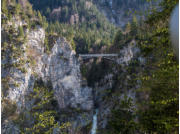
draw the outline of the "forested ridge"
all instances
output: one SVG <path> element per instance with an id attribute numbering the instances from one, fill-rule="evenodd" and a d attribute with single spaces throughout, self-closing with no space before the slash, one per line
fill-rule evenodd
<path id="1" fill-rule="evenodd" d="M 133 42 L 135 43 L 140 50 L 140 55 L 147 61 L 141 66 L 138 60 L 134 59 L 127 66 L 123 66 L 101 59 L 87 60 L 81 67 L 81 73 L 83 78 L 87 80 L 88 86 L 93 87 L 105 77 L 107 73 L 112 73 L 114 82 L 112 88 L 108 89 L 103 101 L 113 105 L 113 109 L 110 107 L 110 113 L 107 120 L 107 126 L 98 132 L 105 134 L 157 134 L 179 134 L 179 120 L 179 65 L 178 60 L 173 51 L 170 39 L 169 26 L 169 21 L 172 11 L 177 4 L 179 0 L 162 0 L 157 8 L 153 7 L 146 18 L 137 18 L 134 14 L 131 21 L 128 22 L 124 28 L 116 26 L 109 21 L 98 8 L 95 1 L 85 0 L 28 0 L 2 0 L 2 33 L 1 49 L 2 55 L 1 59 L 9 61 L 1 66 L 5 68 L 15 67 L 23 73 L 27 73 L 27 68 L 22 66 L 27 63 L 34 68 L 37 63 L 31 58 L 28 60 L 23 60 L 23 54 L 25 50 L 21 49 L 22 45 L 26 43 L 28 30 L 36 30 L 40 27 L 44 28 L 46 33 L 44 43 L 45 53 L 50 54 L 52 46 L 58 37 L 65 37 L 77 54 L 88 53 L 117 53 Z M 33 90 L 27 97 L 28 101 L 34 101 L 31 111 L 26 110 L 16 113 L 17 105 L 6 98 L 9 87 L 10 76 L 2 79 L 2 103 L 3 107 L 2 116 L 2 121 L 9 119 L 20 128 L 20 133 L 30 134 L 28 133 L 45 133 L 50 134 L 54 132 L 57 127 L 61 131 L 57 131 L 64 134 L 68 133 L 71 123 L 64 118 L 68 117 L 61 113 L 54 95 L 53 87 L 51 82 L 44 83 L 40 80 L 36 81 L 34 85 Z M 119 97 L 126 92 L 125 90 L 129 88 L 134 89 L 136 101 L 134 102 L 132 98 L 124 94 L 124 98 Z M 7 25 L 14 20 L 24 21 L 24 23 L 16 28 L 15 24 Z M 123 83 L 124 75 L 131 76 L 128 84 Z M 115 0 L 115 3 L 120 7 L 129 3 Z M 91 125 L 83 126 L 86 131 L 90 130 Z M 15 64 L 11 61 L 19 59 L 17 58 L 22 57 Z M 77 108 L 75 113 L 81 113 L 81 110 Z M 126 73 L 122 72 L 122 67 L 125 67 Z M 32 123 L 29 119 L 29 117 L 34 119 Z M 135 89 L 138 80 L 138 88 Z M 17 82 L 12 85 L 18 86 Z M 138 3 L 143 5 L 144 1 Z M 60 56 L 61 60 L 64 57 Z M 36 77 L 37 74 L 32 74 Z"/>
<path id="2" fill-rule="evenodd" d="M 110 24 L 106 18 L 97 8 L 91 1 L 81 0 L 76 1 L 72 0 L 68 1 L 58 1 L 54 0 L 38 1 L 31 0 L 30 2 L 34 5 L 33 6 L 36 10 L 40 10 L 42 14 L 46 16 L 47 20 L 49 21 L 49 25 L 47 29 L 47 33 L 51 33 L 55 32 L 60 35 L 65 37 L 71 42 L 76 50 L 77 53 L 85 53 L 89 52 L 90 48 L 95 48 L 104 46 L 108 46 L 112 44 L 113 37 L 116 31 L 116 28 L 111 24 Z"/>

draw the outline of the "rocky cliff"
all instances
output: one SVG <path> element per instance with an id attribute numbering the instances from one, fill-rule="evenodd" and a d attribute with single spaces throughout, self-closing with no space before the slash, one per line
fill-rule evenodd
<path id="1" fill-rule="evenodd" d="M 68 42 L 63 38 L 58 37 L 54 44 L 50 44 L 53 46 L 49 53 L 47 54 L 44 47 L 45 32 L 43 28 L 37 26 L 37 28 L 33 30 L 25 29 L 25 35 L 27 38 L 25 43 L 22 43 L 18 49 L 22 49 L 21 56 L 14 58 L 9 59 L 9 55 L 14 53 L 7 50 L 3 53 L 4 56 L 2 60 L 2 78 L 4 81 L 8 79 L 8 83 L 2 81 L 3 100 L 7 100 L 17 106 L 16 115 L 24 109 L 28 109 L 30 110 L 33 104 L 33 101 L 30 102 L 26 101 L 26 97 L 29 93 L 33 91 L 34 82 L 41 78 L 46 84 L 49 80 L 52 83 L 55 97 L 58 103 L 59 108 L 61 112 L 72 113 L 65 120 L 72 122 L 72 132 L 74 133 L 76 128 L 85 126 L 90 123 L 92 119 L 93 109 L 93 104 L 92 89 L 86 86 L 82 87 L 81 82 L 80 65 L 76 57 L 76 53 L 72 49 Z M 12 120 L 8 117 L 3 119 L 3 133 L 7 133 L 12 131 L 16 131 L 13 133 L 18 133 L 18 126 L 15 128 L 13 127 L 17 125 L 12 125 Z M 1 33 L 6 33 L 6 27 L 14 26 L 9 24 L 7 25 L 3 25 Z M 2 112 L 5 112 L 7 105 L 6 101 L 3 102 Z M 17 27 L 21 24 L 15 21 L 16 26 L 14 27 L 15 31 L 18 31 Z M 19 64 L 24 61 L 19 67 L 11 65 Z M 77 109 L 79 112 L 78 114 Z"/>
<path id="2" fill-rule="evenodd" d="M 178 100 L 177 92 L 178 78 L 178 65 L 174 56 L 169 47 L 171 42 L 168 39 L 168 28 L 163 26 L 166 23 L 159 22 L 156 27 L 161 28 L 155 31 L 142 22 L 139 26 L 135 17 L 133 23 L 128 23 L 125 31 L 118 30 L 118 27 L 124 27 L 127 22 L 131 20 L 134 15 L 138 16 L 135 11 L 145 12 L 146 8 L 151 6 L 145 2 L 140 0 L 81 0 L 77 1 L 71 0 L 30 0 L 33 4 L 28 3 L 28 0 L 2 0 L 2 27 L 1 31 L 2 35 L 2 71 L 2 134 L 8 134 L 33 133 L 37 134 L 41 133 L 66 134 L 107 134 L 111 133 L 115 134 L 120 133 L 126 134 L 137 133 L 176 133 L 177 122 Z M 79 53 L 117 53 L 119 57 L 101 57 L 82 60 L 81 64 L 76 54 L 75 50 Z M 168 86 L 159 84 L 160 83 L 168 83 Z M 169 52 L 164 56 L 164 50 Z M 143 121 L 138 117 L 142 116 Z M 112 23 L 111 25 L 106 18 Z M 158 114 L 163 111 L 162 115 Z M 164 35 L 160 35 L 161 31 Z M 116 35 L 113 34 L 117 31 Z"/>

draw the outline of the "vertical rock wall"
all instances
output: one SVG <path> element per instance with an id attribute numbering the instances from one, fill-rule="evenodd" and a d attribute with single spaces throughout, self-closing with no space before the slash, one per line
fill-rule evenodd
<path id="1" fill-rule="evenodd" d="M 93 104 L 92 89 L 86 86 L 81 88 L 81 82 L 80 65 L 76 57 L 75 52 L 71 48 L 67 41 L 63 38 L 58 38 L 52 48 L 50 54 L 44 53 L 44 46 L 45 32 L 42 28 L 38 27 L 36 30 L 26 31 L 27 38 L 27 42 L 21 46 L 24 51 L 23 55 L 17 59 L 10 62 L 17 62 L 22 59 L 30 62 L 26 62 L 23 66 L 27 71 L 21 71 L 15 67 L 5 68 L 2 67 L 2 78 L 7 78 L 5 77 L 11 76 L 8 84 L 9 88 L 6 95 L 4 98 L 11 101 L 17 105 L 17 112 L 22 111 L 25 107 L 31 109 L 32 102 L 27 102 L 25 98 L 33 89 L 34 83 L 36 79 L 42 78 L 43 82 L 51 81 L 53 87 L 55 98 L 57 99 L 60 111 L 65 111 L 65 113 L 72 114 L 65 120 L 72 122 L 72 128 L 73 134 L 76 128 L 85 126 L 91 122 L 93 114 Z M 4 133 L 8 132 L 12 130 L 13 126 L 10 122 L 12 120 L 6 119 L 2 122 L 4 122 Z M 1 64 L 5 64 L 9 61 L 3 60 Z M 79 113 L 75 112 L 78 108 Z M 17 87 L 12 83 L 16 83 Z M 16 132 L 18 133 L 18 129 Z"/>

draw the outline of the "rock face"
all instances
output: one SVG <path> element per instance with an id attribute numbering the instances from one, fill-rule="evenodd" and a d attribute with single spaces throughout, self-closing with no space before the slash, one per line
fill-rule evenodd
<path id="1" fill-rule="evenodd" d="M 20 50 L 22 51 L 22 55 L 17 58 L 9 60 L 8 56 L 14 53 L 10 50 L 6 52 L 7 57 L 2 59 L 2 78 L 8 78 L 8 84 L 6 85 L 2 85 L 2 89 L 8 85 L 8 90 L 3 94 L 3 98 L 12 102 L 17 106 L 17 113 L 21 112 L 25 108 L 30 110 L 33 102 L 26 101 L 26 97 L 33 89 L 35 81 L 41 78 L 46 84 L 49 80 L 52 84 L 55 98 L 56 98 L 61 113 L 67 115 L 64 120 L 72 123 L 72 127 L 69 131 L 69 134 L 80 134 L 78 128 L 82 128 L 90 124 L 92 121 L 94 105 L 94 97 L 98 106 L 98 128 L 102 129 L 106 127 L 108 122 L 108 118 L 114 106 L 113 100 L 117 99 L 121 100 L 124 94 L 134 99 L 135 101 L 135 93 L 129 85 L 129 80 L 132 79 L 126 70 L 133 59 L 137 59 L 142 65 L 144 61 L 139 55 L 139 51 L 134 40 L 120 51 L 120 58 L 116 61 L 121 67 L 118 71 L 115 67 L 113 71 L 106 75 L 101 81 L 97 83 L 94 90 L 95 92 L 95 98 L 92 93 L 92 89 L 86 85 L 82 85 L 82 80 L 80 70 L 80 64 L 75 53 L 67 41 L 63 38 L 57 38 L 55 43 L 49 45 L 53 46 L 48 55 L 45 51 L 44 43 L 45 37 L 45 32 L 43 28 L 37 26 L 37 28 L 33 30 L 24 29 L 25 36 L 27 36 L 27 41 L 21 44 Z M 125 9 L 129 3 L 136 3 L 137 0 L 132 1 L 128 0 L 122 0 L 121 6 L 122 8 L 118 9 L 117 0 L 102 0 L 98 1 L 94 1 L 109 20 L 115 24 L 122 26 L 131 18 L 125 16 Z M 2 133 L 8 134 L 13 132 L 15 134 L 20 133 L 16 124 L 15 124 L 9 119 L 3 119 L 3 129 Z M 121 89 L 122 96 L 117 97 L 111 97 L 110 100 L 106 99 L 109 95 L 108 90 L 116 87 L 117 83 L 119 83 L 118 88 Z M 16 32 L 19 26 L 27 25 L 25 22 L 13 17 L 15 24 L 14 25 Z M 72 14 L 70 24 L 77 24 L 80 20 L 79 14 Z M 61 17 L 61 6 L 52 11 L 52 17 Z M 93 4 L 90 1 L 85 3 L 87 9 L 91 8 Z M 17 62 L 21 68 L 14 66 L 7 67 L 6 64 L 16 64 Z M 116 81 L 116 74 L 120 74 L 120 80 Z M 13 25 L 12 20 L 5 26 Z M 2 34 L 6 28 L 3 25 L 2 30 Z M 137 7 L 129 7 L 130 10 Z M 20 65 L 21 61 L 25 64 Z M 81 18 L 83 22 L 86 19 Z M 6 38 L 4 34 L 2 39 Z M 2 111 L 5 109 L 2 106 Z"/>
<path id="2" fill-rule="evenodd" d="M 75 52 L 71 48 L 71 47 L 68 43 L 64 38 L 58 38 L 52 48 L 50 54 L 44 53 L 44 46 L 45 32 L 42 28 L 38 27 L 36 30 L 26 31 L 27 38 L 27 42 L 23 46 L 24 51 L 23 55 L 16 60 L 10 62 L 17 62 L 21 59 L 26 60 L 30 60 L 34 64 L 27 62 L 22 66 L 27 70 L 22 72 L 15 67 L 8 68 L 2 68 L 2 78 L 7 78 L 5 77 L 10 76 L 9 85 L 8 83 L 9 89 L 5 98 L 14 102 L 17 106 L 17 110 L 20 111 L 25 107 L 29 109 L 30 104 L 27 104 L 30 102 L 25 102 L 25 97 L 29 92 L 33 90 L 34 82 L 41 77 L 44 82 L 51 81 L 53 88 L 55 97 L 58 102 L 60 110 L 72 113 L 72 116 L 67 117 L 68 121 L 72 122 L 72 132 L 76 130 L 73 129 L 80 127 L 85 126 L 91 122 L 92 118 L 93 108 L 93 104 L 92 89 L 86 86 L 84 87 L 81 86 L 81 82 L 80 65 L 76 57 Z M 6 120 L 4 133 L 8 132 L 7 128 L 11 129 L 13 125 L 7 122 Z M 6 58 L 5 60 L 2 60 L 2 64 L 6 64 L 8 62 Z M 81 113 L 73 113 L 77 108 Z M 12 83 L 19 84 L 16 86 Z M 83 118 L 86 117 L 86 119 Z"/>
<path id="3" fill-rule="evenodd" d="M 144 64 L 144 60 L 142 56 L 141 55 L 140 49 L 137 47 L 136 42 L 135 40 L 132 40 L 129 44 L 121 49 L 119 53 L 119 58 L 115 61 L 122 66 L 126 65 L 127 66 L 128 66 L 130 62 L 134 59 L 136 59 L 143 64 Z"/>
<path id="4" fill-rule="evenodd" d="M 25 107 L 25 100 L 24 96 L 30 91 L 32 91 L 35 78 L 33 75 L 34 72 L 40 73 L 41 67 L 43 63 L 41 62 L 37 64 L 37 68 L 36 69 L 32 67 L 29 63 L 24 64 L 23 66 L 26 70 L 27 71 L 22 71 L 18 69 L 15 67 L 8 68 L 2 68 L 2 77 L 4 78 L 8 76 L 10 76 L 10 83 L 15 83 L 19 85 L 17 86 L 16 86 L 9 84 L 9 89 L 7 95 L 7 99 L 8 99 L 16 103 L 18 107 L 19 110 L 24 107 Z M 45 33 L 43 29 L 41 28 L 37 29 L 39 30 L 29 32 L 27 36 L 28 39 L 27 44 L 22 45 L 21 49 L 25 50 L 21 57 L 18 58 L 18 59 L 10 61 L 13 63 L 17 63 L 21 60 L 27 60 L 29 55 L 36 57 L 35 61 L 39 62 L 41 57 L 37 54 L 43 52 L 43 45 L 45 37 Z M 5 59 L 2 63 L 2 64 L 5 64 L 9 62 Z M 30 48 L 36 48 L 35 51 L 34 51 Z"/>
<path id="5" fill-rule="evenodd" d="M 111 119 L 111 111 L 116 108 L 116 103 L 119 102 L 118 105 L 124 98 L 124 96 L 128 96 L 127 97 L 132 99 L 135 104 L 136 100 L 136 89 L 139 88 L 139 81 L 133 81 L 133 75 L 134 73 L 138 74 L 142 68 L 142 67 L 145 63 L 145 60 L 141 55 L 140 49 L 137 47 L 136 42 L 137 41 L 133 40 L 132 41 L 121 49 L 119 53 L 120 55 L 116 62 L 118 68 L 115 67 L 111 70 L 114 70 L 108 74 L 104 76 L 105 77 L 95 84 L 95 89 L 94 87 L 95 93 L 95 100 L 97 104 L 97 108 L 98 108 L 100 114 L 98 116 L 98 127 L 99 131 L 106 129 L 109 119 Z"/>
<path id="6" fill-rule="evenodd" d="M 55 94 L 58 100 L 60 108 L 68 108 L 66 107 L 75 108 L 79 108 L 85 110 L 91 110 L 93 105 L 92 98 L 91 88 L 85 87 L 86 88 L 81 88 L 81 76 L 80 71 L 79 64 L 75 56 L 75 52 L 71 50 L 71 49 L 67 42 L 66 43 L 64 39 L 58 39 L 56 43 L 52 49 L 52 53 L 47 58 L 44 58 L 44 62 L 48 68 L 48 72 L 45 73 L 48 74 L 51 81 L 54 89 L 55 89 Z M 47 70 L 46 67 L 45 70 Z"/>

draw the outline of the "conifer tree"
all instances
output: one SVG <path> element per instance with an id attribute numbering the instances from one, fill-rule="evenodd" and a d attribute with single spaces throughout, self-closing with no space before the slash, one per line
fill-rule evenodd
<path id="1" fill-rule="evenodd" d="M 138 31 L 137 26 L 137 20 L 136 16 L 133 16 L 133 19 L 131 25 L 131 35 L 134 36 L 137 34 L 137 29 Z"/>
<path id="2" fill-rule="evenodd" d="M 126 25 L 125 31 L 128 33 L 129 33 L 131 29 L 131 25 L 129 21 Z"/>
<path id="3" fill-rule="evenodd" d="M 6 0 L 2 0 L 2 1 L 1 5 L 2 3 L 1 7 L 2 13 L 5 13 L 3 14 L 8 15 L 7 5 L 7 1 Z"/>
<path id="4" fill-rule="evenodd" d="M 22 26 L 19 26 L 18 29 L 19 32 L 18 37 L 20 38 L 24 38 L 24 31 Z"/>
<path id="5" fill-rule="evenodd" d="M 52 88 L 52 84 L 49 82 L 48 81 L 46 86 L 41 79 L 35 82 L 35 83 L 34 87 L 33 91 L 34 90 L 30 96 L 30 98 L 34 100 L 35 102 L 33 105 L 31 112 L 32 113 L 30 113 L 34 120 L 34 122 L 31 127 L 24 128 L 24 133 L 43 134 L 52 134 L 55 130 L 59 133 L 61 133 L 66 134 L 64 130 L 71 126 L 69 122 L 65 123 L 61 123 L 56 121 L 57 116 L 58 116 L 56 111 L 55 108 L 57 104 L 57 102 L 55 102 L 54 95 Z"/>
<path id="6" fill-rule="evenodd" d="M 19 15 L 19 14 L 21 10 L 21 5 L 20 4 L 16 4 L 15 9 L 16 14 Z"/>

